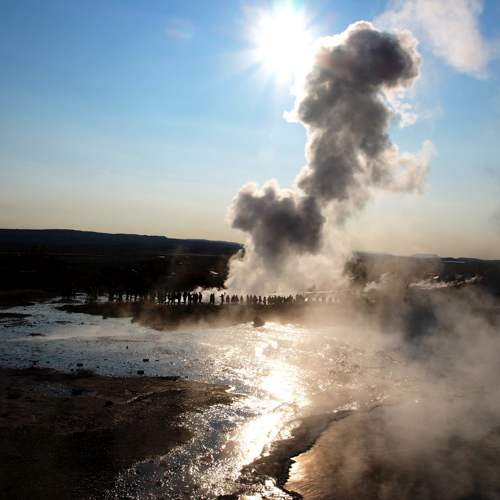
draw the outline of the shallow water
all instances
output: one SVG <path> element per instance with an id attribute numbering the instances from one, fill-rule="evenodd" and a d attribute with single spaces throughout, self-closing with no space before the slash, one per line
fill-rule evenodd
<path id="1" fill-rule="evenodd" d="M 256 329 L 250 324 L 221 328 L 159 332 L 133 323 L 128 319 L 108 319 L 82 314 L 71 314 L 57 310 L 58 303 L 40 303 L 32 306 L 13 308 L 3 311 L 30 314 L 28 318 L 1 321 L 0 365 L 51 367 L 67 371 L 82 367 L 102 374 L 121 375 L 136 375 L 138 370 L 144 370 L 145 375 L 179 375 L 188 379 L 228 385 L 231 391 L 243 395 L 230 406 L 216 405 L 201 413 L 185 414 L 181 422 L 195 432 L 195 437 L 185 445 L 172 450 L 164 456 L 137 465 L 118 479 L 115 490 L 108 495 L 116 498 L 211 498 L 243 488 L 238 481 L 241 468 L 259 456 L 273 440 L 286 436 L 299 416 L 326 408 L 330 411 L 341 405 L 354 407 L 358 404 L 353 395 L 362 390 L 373 402 L 385 398 L 384 380 L 394 385 L 402 382 L 391 378 L 390 363 L 396 363 L 393 357 L 339 341 L 349 337 L 349 331 L 331 328 L 311 330 L 295 326 L 270 323 Z M 287 494 L 275 486 L 272 481 L 244 486 L 255 498 L 290 498 Z"/>

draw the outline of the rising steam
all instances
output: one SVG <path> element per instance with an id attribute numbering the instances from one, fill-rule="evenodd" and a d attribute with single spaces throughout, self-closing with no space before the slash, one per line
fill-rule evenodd
<path id="1" fill-rule="evenodd" d="M 372 188 L 409 192 L 420 192 L 432 151 L 432 145 L 427 140 L 418 154 L 401 153 L 389 138 L 388 129 L 396 109 L 406 109 L 396 99 L 413 84 L 419 73 L 420 57 L 416 49 L 416 40 L 407 32 L 391 33 L 379 31 L 367 22 L 356 22 L 340 35 L 322 38 L 316 44 L 309 70 L 297 88 L 294 108 L 287 118 L 303 124 L 307 131 L 306 166 L 299 172 L 294 189 L 282 189 L 274 179 L 259 187 L 253 183 L 243 186 L 233 201 L 228 214 L 232 227 L 248 233 L 244 256 L 240 255 L 231 262 L 230 273 L 226 286 L 234 290 L 270 292 L 280 289 L 291 291 L 303 290 L 304 286 L 330 286 L 344 252 L 338 235 L 339 224 L 366 204 Z"/>

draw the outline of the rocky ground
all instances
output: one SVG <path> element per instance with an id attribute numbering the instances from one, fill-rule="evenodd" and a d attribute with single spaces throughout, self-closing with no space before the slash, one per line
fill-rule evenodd
<path id="1" fill-rule="evenodd" d="M 178 417 L 186 411 L 200 411 L 210 405 L 231 403 L 232 398 L 223 387 L 183 380 L 172 377 L 137 377 L 127 378 L 100 376 L 84 370 L 71 375 L 48 369 L 0 369 L 0 498 L 17 499 L 60 499 L 100 498 L 103 492 L 112 487 L 117 474 L 134 463 L 165 452 L 190 438 L 192 432 L 179 424 Z"/>

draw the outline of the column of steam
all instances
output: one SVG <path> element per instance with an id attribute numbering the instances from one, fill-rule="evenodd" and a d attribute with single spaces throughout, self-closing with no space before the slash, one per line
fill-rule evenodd
<path id="1" fill-rule="evenodd" d="M 317 41 L 311 68 L 299 87 L 293 111 L 287 117 L 303 124 L 307 131 L 306 164 L 299 173 L 293 189 L 282 189 L 274 179 L 260 187 L 252 183 L 243 186 L 234 199 L 228 213 L 231 226 L 248 234 L 244 254 L 232 259 L 226 287 L 241 292 L 268 293 L 278 289 L 294 288 L 289 284 L 303 282 L 304 288 L 313 271 L 302 263 L 329 262 L 324 241 L 339 222 L 364 206 L 373 188 L 411 192 L 420 192 L 433 147 L 427 140 L 418 154 L 401 153 L 389 138 L 388 131 L 393 112 L 390 101 L 392 95 L 400 95 L 411 86 L 419 74 L 420 58 L 414 37 L 408 32 L 390 33 L 380 31 L 368 22 L 356 22 L 340 35 L 322 38 Z M 297 274 L 299 266 L 302 276 L 290 281 L 291 274 Z"/>

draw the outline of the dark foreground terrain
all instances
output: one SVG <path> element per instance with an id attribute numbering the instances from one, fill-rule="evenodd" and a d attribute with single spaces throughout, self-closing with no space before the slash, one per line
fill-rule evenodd
<path id="1" fill-rule="evenodd" d="M 137 461 L 144 460 L 151 456 L 163 454 L 190 438 L 191 432 L 177 423 L 178 417 L 186 411 L 200 411 L 210 405 L 231 402 L 232 398 L 222 386 L 214 386 L 172 378 L 152 377 L 123 378 L 100 376 L 84 371 L 70 375 L 47 369 L 32 368 L 23 370 L 0 369 L 0 499 L 66 499 L 103 498 L 104 492 L 113 486 L 117 474 Z"/>
<path id="2" fill-rule="evenodd" d="M 18 292 L 18 300 L 24 295 L 27 300 L 47 296 L 70 296 L 78 291 L 93 295 L 128 292 L 142 297 L 157 289 L 188 290 L 198 287 L 221 287 L 226 279 L 228 259 L 242 247 L 238 243 L 202 240 L 184 240 L 154 236 L 96 233 L 92 232 L 65 230 L 10 230 L 0 229 L 0 305 L 2 301 L 2 294 Z"/>

